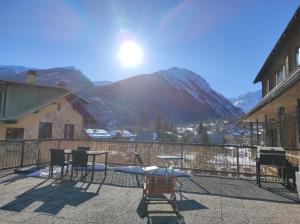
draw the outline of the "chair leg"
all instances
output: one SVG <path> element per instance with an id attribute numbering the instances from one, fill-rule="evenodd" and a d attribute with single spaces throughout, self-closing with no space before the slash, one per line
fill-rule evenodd
<path id="1" fill-rule="evenodd" d="M 73 177 L 73 172 L 74 166 L 72 164 L 71 171 L 71 181 Z"/>
<path id="2" fill-rule="evenodd" d="M 87 165 L 85 168 L 85 181 L 86 183 L 87 170 Z"/>
<path id="3" fill-rule="evenodd" d="M 67 164 L 66 174 L 67 173 L 68 173 L 69 168 L 69 164 Z"/>
<path id="4" fill-rule="evenodd" d="M 51 178 L 51 173 L 52 165 L 50 163 L 49 170 L 49 178 Z"/>
<path id="5" fill-rule="evenodd" d="M 51 179 L 53 176 L 53 172 L 54 166 L 52 164 L 51 171 Z"/>
<path id="6" fill-rule="evenodd" d="M 65 166 L 61 166 L 61 179 L 63 177 L 64 167 Z"/>

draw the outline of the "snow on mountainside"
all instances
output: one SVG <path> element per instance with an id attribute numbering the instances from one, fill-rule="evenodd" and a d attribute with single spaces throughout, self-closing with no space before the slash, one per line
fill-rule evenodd
<path id="1" fill-rule="evenodd" d="M 227 114 L 228 111 L 236 113 L 237 110 L 232 105 L 226 98 L 217 92 L 212 89 L 211 88 L 205 79 L 204 79 L 199 75 L 187 69 L 183 68 L 180 69 L 174 66 L 173 68 L 155 73 L 156 76 L 161 76 L 172 85 L 178 89 L 186 91 L 198 101 L 201 103 L 208 104 L 213 108 L 219 113 L 223 113 Z M 205 92 L 211 97 L 203 97 L 201 92 Z"/>
<path id="2" fill-rule="evenodd" d="M 240 108 L 245 112 L 247 112 L 257 104 L 261 99 L 261 90 L 260 90 L 253 92 L 249 92 L 241 95 L 236 98 L 233 98 L 229 100 L 235 105 L 235 106 Z"/>
<path id="3" fill-rule="evenodd" d="M 160 114 L 162 118 L 171 122 L 190 122 L 213 118 L 232 117 L 241 115 L 242 111 L 238 108 L 232 105 L 230 101 L 212 89 L 206 81 L 200 76 L 187 69 L 182 69 L 176 67 L 160 71 L 147 75 L 139 75 L 104 86 L 98 87 L 98 95 L 111 105 L 110 106 L 116 115 L 121 124 L 133 124 L 141 119 L 143 123 L 149 124 L 154 121 L 155 117 Z"/>

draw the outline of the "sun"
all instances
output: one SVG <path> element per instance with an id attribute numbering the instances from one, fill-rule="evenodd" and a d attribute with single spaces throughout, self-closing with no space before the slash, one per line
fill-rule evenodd
<path id="1" fill-rule="evenodd" d="M 142 63 L 143 57 L 143 53 L 142 49 L 136 42 L 130 41 L 126 41 L 121 44 L 120 49 L 118 55 L 118 57 L 120 61 L 124 67 L 134 67 Z"/>

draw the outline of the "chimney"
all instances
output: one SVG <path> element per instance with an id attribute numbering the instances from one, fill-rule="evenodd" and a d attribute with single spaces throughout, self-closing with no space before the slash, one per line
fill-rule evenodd
<path id="1" fill-rule="evenodd" d="M 35 70 L 28 70 L 27 73 L 27 77 L 26 82 L 30 84 L 36 84 L 37 78 L 37 74 Z"/>
<path id="2" fill-rule="evenodd" d="M 65 81 L 61 80 L 57 82 L 58 87 L 65 88 L 66 86 L 66 85 Z"/>

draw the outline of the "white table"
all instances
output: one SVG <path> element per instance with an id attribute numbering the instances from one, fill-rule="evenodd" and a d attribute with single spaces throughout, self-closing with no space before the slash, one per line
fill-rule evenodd
<path id="1" fill-rule="evenodd" d="M 156 157 L 159 158 L 162 160 L 163 166 L 164 167 L 165 167 L 167 172 L 171 175 L 172 175 L 174 171 L 173 167 L 176 167 L 178 164 L 178 162 L 184 159 L 182 156 L 172 155 L 161 155 Z"/>

